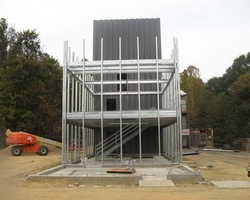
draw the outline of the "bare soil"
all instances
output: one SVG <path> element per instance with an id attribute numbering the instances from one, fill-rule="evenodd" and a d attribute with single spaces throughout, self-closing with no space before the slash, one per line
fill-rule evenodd
<path id="1" fill-rule="evenodd" d="M 250 189 L 221 189 L 212 185 L 210 181 L 229 180 L 241 180 L 250 181 L 250 179 L 247 175 L 246 166 L 247 166 L 250 154 L 246 152 L 215 152 L 201 151 L 199 155 L 191 155 L 183 157 L 183 163 L 185 163 L 194 169 L 202 171 L 204 179 L 204 183 L 190 184 L 191 183 L 180 184 L 176 184 L 176 187 L 139 187 L 133 186 L 129 187 L 119 186 L 98 186 L 94 185 L 74 186 L 69 186 L 68 181 L 32 181 L 27 179 L 27 175 L 38 172 L 61 164 L 61 150 L 55 147 L 49 146 L 50 153 L 46 156 L 40 156 L 34 153 L 24 154 L 18 157 L 11 156 L 10 147 L 0 151 L 0 200 L 37 200 L 41 199 L 45 200 L 56 199 L 64 200 L 71 199 L 88 199 L 92 200 L 97 199 L 114 199 L 127 200 L 131 199 L 135 200 L 169 199 L 201 200 L 206 199 L 233 199 L 250 200 Z"/>

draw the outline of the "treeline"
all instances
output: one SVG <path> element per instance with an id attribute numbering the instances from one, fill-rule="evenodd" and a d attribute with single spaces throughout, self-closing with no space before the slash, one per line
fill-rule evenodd
<path id="1" fill-rule="evenodd" d="M 32 133 L 41 136 L 60 141 L 61 139 L 61 119 L 62 89 L 62 69 L 57 60 L 42 50 L 39 34 L 34 30 L 16 31 L 14 27 L 10 27 L 5 19 L 1 18 L 0 21 L 0 122 L 2 138 L 6 129 L 10 129 L 13 131 L 22 131 Z"/>
<path id="2" fill-rule="evenodd" d="M 219 143 L 230 143 L 239 138 L 243 138 L 250 137 L 250 52 L 246 55 L 242 55 L 235 59 L 232 65 L 225 72 L 222 77 L 214 77 L 209 79 L 205 84 L 200 77 L 200 70 L 194 66 L 190 66 L 180 74 L 181 80 L 181 89 L 187 93 L 190 128 L 214 128 L 214 133 L 215 141 Z"/>
<path id="3" fill-rule="evenodd" d="M 61 135 L 62 79 L 62 69 L 56 59 L 43 51 L 39 38 L 39 34 L 34 30 L 16 31 L 14 27 L 9 27 L 6 19 L 0 19 L 0 130 L 3 139 L 6 128 L 15 131 L 23 131 L 33 133 L 41 136 L 60 141 Z M 190 128 L 213 128 L 216 142 L 224 142 L 229 143 L 238 138 L 250 137 L 250 52 L 246 56 L 242 55 L 235 59 L 231 67 L 228 68 L 222 77 L 216 77 L 212 78 L 205 83 L 200 77 L 200 72 L 198 68 L 194 66 L 190 66 L 180 74 L 181 82 L 181 89 L 187 93 Z"/>

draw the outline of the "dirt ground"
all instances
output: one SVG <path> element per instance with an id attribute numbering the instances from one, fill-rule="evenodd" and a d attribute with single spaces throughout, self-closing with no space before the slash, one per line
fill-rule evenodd
<path id="1" fill-rule="evenodd" d="M 35 173 L 61 164 L 61 151 L 55 147 L 49 147 L 50 151 L 48 155 L 43 157 L 32 153 L 28 154 L 24 154 L 19 157 L 12 156 L 9 147 L 0 151 L 0 200 L 18 200 L 41 199 L 45 200 L 56 199 L 64 200 L 71 199 L 88 199 L 92 200 L 99 199 L 113 199 L 126 200 L 131 199 L 135 200 L 170 199 L 200 200 L 207 199 L 233 199 L 250 200 L 250 189 L 221 189 L 211 184 L 210 181 L 229 180 L 241 180 L 250 181 L 250 179 L 247 175 L 246 168 L 250 154 L 246 152 L 216 152 L 200 151 L 200 155 L 191 155 L 183 157 L 183 162 L 196 170 L 201 170 L 204 178 L 204 184 L 177 184 L 176 187 L 139 187 L 133 186 L 129 187 L 121 186 L 108 186 L 85 185 L 81 187 L 77 186 L 69 186 L 68 181 L 32 181 L 27 179 L 27 175 Z"/>

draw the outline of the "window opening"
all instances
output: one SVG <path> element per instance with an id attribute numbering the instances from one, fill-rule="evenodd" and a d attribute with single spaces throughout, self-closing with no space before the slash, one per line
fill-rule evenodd
<path id="1" fill-rule="evenodd" d="M 127 91 L 127 84 L 123 84 L 122 83 L 121 88 L 122 86 L 121 91 Z M 121 74 L 121 80 L 127 80 L 127 74 Z M 117 74 L 117 80 L 120 80 L 120 74 Z M 117 90 L 120 91 L 120 84 L 117 85 Z"/>
<path id="2" fill-rule="evenodd" d="M 117 110 L 116 109 L 116 99 L 107 99 L 107 111 Z"/>

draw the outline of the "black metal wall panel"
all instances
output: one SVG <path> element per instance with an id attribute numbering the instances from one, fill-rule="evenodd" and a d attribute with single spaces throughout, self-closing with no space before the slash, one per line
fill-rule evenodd
<path id="1" fill-rule="evenodd" d="M 155 46 L 156 42 L 155 39 L 157 36 L 158 44 L 158 58 L 161 59 L 161 42 L 160 21 L 159 17 L 154 19 L 135 19 L 113 20 L 94 20 L 93 41 L 93 60 L 101 60 L 101 38 L 103 38 L 103 60 L 119 60 L 119 37 L 121 37 L 121 54 L 123 60 L 130 59 L 137 59 L 137 37 L 139 37 L 140 59 L 156 59 L 156 50 Z"/>
<path id="2" fill-rule="evenodd" d="M 135 19 L 113 20 L 95 20 L 93 28 L 93 60 L 101 60 L 101 38 L 103 38 L 103 60 L 119 60 L 119 37 L 121 37 L 121 59 L 126 60 L 137 59 L 137 37 L 139 37 L 139 55 L 140 59 L 156 59 L 156 38 L 157 36 L 158 58 L 161 59 L 161 40 L 160 21 L 159 17 L 154 19 Z M 142 153 L 158 153 L 158 132 L 156 127 L 147 129 L 143 132 L 142 141 Z M 138 110 L 138 95 L 122 95 L 122 110 Z M 157 108 L 157 95 L 141 95 L 141 108 L 142 110 L 146 109 Z M 123 153 L 139 153 L 139 140 L 138 136 L 125 145 L 124 144 Z M 107 99 L 116 99 L 116 109 L 119 110 L 119 96 L 103 96 L 103 109 L 106 110 Z M 141 91 L 157 91 L 156 84 L 141 84 Z M 141 73 L 141 80 L 156 79 L 156 73 Z M 116 85 L 104 85 L 102 90 L 111 92 L 118 91 Z M 101 104 L 101 97 L 95 97 L 95 110 L 100 112 Z M 112 74 L 110 75 L 104 75 L 103 80 L 117 80 L 117 74 Z M 127 85 L 127 91 L 138 91 L 138 84 Z M 137 80 L 138 78 L 137 74 L 128 74 L 126 79 L 133 80 Z M 96 129 L 96 138 L 95 143 L 100 142 L 100 129 Z M 104 128 L 104 139 L 113 130 L 109 128 Z M 100 86 L 95 86 L 95 92 L 100 92 Z M 100 80 L 100 76 L 98 75 L 94 77 L 96 80 Z"/>
<path id="3" fill-rule="evenodd" d="M 101 60 L 101 38 L 103 38 L 103 60 L 119 60 L 119 37 L 121 37 L 121 56 L 123 60 L 132 59 L 137 59 L 137 37 L 139 37 L 140 59 L 156 59 L 156 38 L 157 36 L 158 48 L 158 58 L 161 59 L 161 42 L 160 22 L 159 18 L 154 19 L 135 19 L 113 20 L 94 20 L 93 51 L 93 60 Z M 141 105 L 141 109 L 149 109 L 153 107 L 157 107 L 157 102 L 156 95 L 142 95 L 141 98 L 142 103 Z M 129 96 L 128 98 L 124 99 L 127 103 L 123 102 L 123 110 L 132 110 L 136 108 L 138 109 L 138 101 L 135 101 L 133 96 Z M 156 84 L 141 84 L 141 91 L 156 91 Z M 141 79 L 156 79 L 156 73 L 141 73 Z M 117 91 L 116 85 L 104 85 L 104 91 Z M 114 74 L 112 75 L 104 75 L 104 80 L 116 80 L 118 75 Z M 96 111 L 100 110 L 100 97 L 97 97 L 95 103 L 95 109 Z M 138 91 L 138 86 L 135 84 L 128 86 L 128 91 Z M 137 74 L 128 74 L 128 80 L 137 79 Z M 104 105 L 104 109 L 108 97 L 104 96 L 103 101 Z M 95 86 L 95 92 L 100 92 L 100 86 Z M 96 80 L 100 80 L 100 76 L 98 75 L 94 77 Z M 117 103 L 117 110 L 119 110 L 119 104 Z M 131 105 L 128 107 L 125 105 Z M 117 97 L 117 102 L 119 100 Z"/>
<path id="4" fill-rule="evenodd" d="M 158 138 L 158 131 L 157 127 L 152 127 L 142 132 L 142 154 L 148 154 L 153 153 L 155 154 L 159 153 Z M 138 135 L 132 139 L 128 142 L 123 145 L 123 153 L 126 154 L 139 154 L 139 137 Z M 108 137 L 120 129 L 118 128 L 105 128 L 104 131 L 104 138 Z M 96 129 L 95 130 L 95 144 L 97 144 L 101 142 L 101 130 L 102 129 L 98 128 Z M 119 153 L 120 148 L 119 148 L 114 151 L 115 154 L 115 152 Z M 161 136 L 160 136 L 162 139 L 162 128 L 161 131 Z M 162 143 L 161 146 L 162 148 Z"/>

